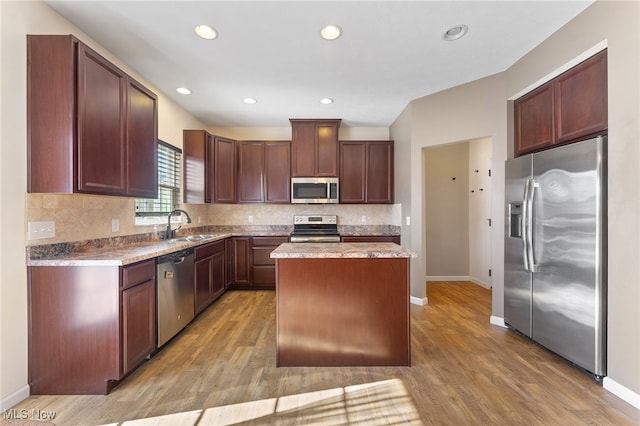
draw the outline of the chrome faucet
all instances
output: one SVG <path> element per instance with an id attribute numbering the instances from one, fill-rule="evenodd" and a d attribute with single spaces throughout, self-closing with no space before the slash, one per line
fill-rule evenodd
<path id="1" fill-rule="evenodd" d="M 179 213 L 177 214 L 183 213 L 186 217 L 186 219 L 187 223 L 191 223 L 191 219 L 189 215 L 185 210 L 179 209 L 175 209 L 168 214 L 168 225 L 165 234 L 165 239 L 170 239 L 175 238 L 175 235 L 176 231 L 180 229 L 182 225 L 181 225 L 177 228 L 174 230 L 171 229 L 171 218 L 174 214 Z"/>

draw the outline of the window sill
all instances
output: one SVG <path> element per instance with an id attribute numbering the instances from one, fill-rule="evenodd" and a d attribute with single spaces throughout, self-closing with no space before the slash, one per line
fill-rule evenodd
<path id="1" fill-rule="evenodd" d="M 134 226 L 149 226 L 162 225 L 167 226 L 167 214 L 162 216 L 153 216 L 135 217 Z M 183 222 L 181 216 L 172 216 L 171 220 L 171 224 L 182 224 Z"/>

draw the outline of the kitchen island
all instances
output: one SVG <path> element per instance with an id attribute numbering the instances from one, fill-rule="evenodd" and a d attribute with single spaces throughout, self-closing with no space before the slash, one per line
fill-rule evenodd
<path id="1" fill-rule="evenodd" d="M 409 258 L 416 255 L 394 243 L 284 243 L 271 253 L 271 257 L 276 259 L 276 311 L 277 363 L 278 367 L 299 366 L 410 366 L 409 271 Z"/>

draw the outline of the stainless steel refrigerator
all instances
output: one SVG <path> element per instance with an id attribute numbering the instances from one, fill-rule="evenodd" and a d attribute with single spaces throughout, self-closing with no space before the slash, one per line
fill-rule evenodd
<path id="1" fill-rule="evenodd" d="M 606 376 L 606 258 L 606 136 L 591 139 L 508 160 L 505 169 L 506 186 L 505 190 L 506 212 L 504 291 L 504 320 L 508 325 L 599 378 Z"/>

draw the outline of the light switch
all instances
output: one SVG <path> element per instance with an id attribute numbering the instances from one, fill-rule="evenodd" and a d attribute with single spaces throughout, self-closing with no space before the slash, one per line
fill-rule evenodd
<path id="1" fill-rule="evenodd" d="M 409 226 L 410 226 L 410 216 L 406 216 L 406 225 Z"/>
<path id="2" fill-rule="evenodd" d="M 119 230 L 119 219 L 112 219 L 112 232 L 118 232 Z"/>

